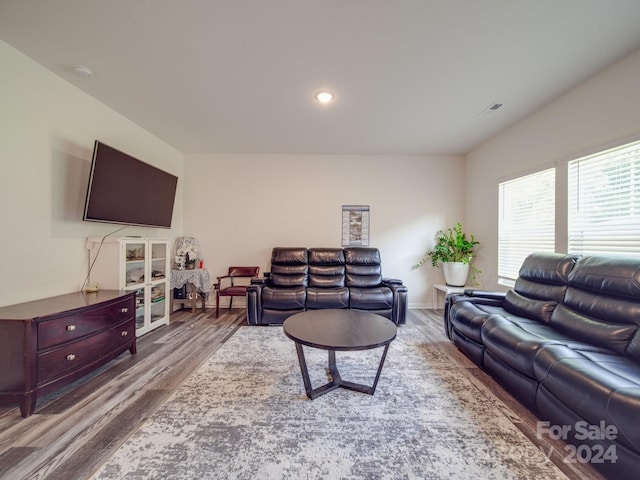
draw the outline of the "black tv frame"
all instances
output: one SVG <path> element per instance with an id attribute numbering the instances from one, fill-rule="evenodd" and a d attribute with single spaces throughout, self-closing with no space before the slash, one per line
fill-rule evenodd
<path id="1" fill-rule="evenodd" d="M 161 228 L 171 228 L 178 177 L 129 155 L 99 141 L 95 141 L 83 215 L 83 221 Z"/>

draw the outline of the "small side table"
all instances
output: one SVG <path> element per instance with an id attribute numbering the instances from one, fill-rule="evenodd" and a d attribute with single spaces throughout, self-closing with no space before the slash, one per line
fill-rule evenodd
<path id="1" fill-rule="evenodd" d="M 447 295 L 453 293 L 464 293 L 465 289 L 471 288 L 468 286 L 456 287 L 443 284 L 433 284 L 433 309 L 443 309 L 444 305 L 444 301 Z M 440 297 L 442 297 L 442 301 L 440 301 Z M 442 293 L 442 295 L 439 294 Z"/>
<path id="2" fill-rule="evenodd" d="M 185 303 L 191 303 L 191 311 L 195 313 L 198 300 L 201 300 L 203 312 L 205 311 L 205 303 L 208 296 L 211 291 L 211 285 L 209 272 L 205 269 L 194 269 L 190 270 L 171 270 L 170 275 L 170 286 L 171 290 L 170 299 L 170 311 L 173 312 L 174 296 L 173 289 L 183 287 L 186 283 L 187 287 L 187 294 L 189 298 L 176 300 L 180 303 L 184 306 Z"/>

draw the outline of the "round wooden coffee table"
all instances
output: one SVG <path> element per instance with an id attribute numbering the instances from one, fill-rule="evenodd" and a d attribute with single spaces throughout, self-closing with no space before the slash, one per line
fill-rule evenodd
<path id="1" fill-rule="evenodd" d="M 397 328 L 393 322 L 377 314 L 342 309 L 324 309 L 303 312 L 292 316 L 285 320 L 283 327 L 284 333 L 295 342 L 297 354 L 307 396 L 312 400 L 330 391 L 340 388 L 344 388 L 373 395 L 381 373 L 390 343 L 396 338 Z M 352 351 L 373 349 L 381 346 L 385 347 L 380 361 L 375 379 L 371 386 L 345 381 L 341 377 L 336 364 L 335 351 Z M 331 382 L 314 389 L 311 384 L 303 349 L 303 345 L 320 349 L 328 350 L 328 369 L 331 375 Z"/>

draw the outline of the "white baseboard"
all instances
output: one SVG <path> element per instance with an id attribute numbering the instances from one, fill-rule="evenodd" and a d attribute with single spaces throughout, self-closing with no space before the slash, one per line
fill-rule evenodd
<path id="1" fill-rule="evenodd" d="M 408 309 L 432 309 L 434 308 L 432 303 L 409 303 L 407 306 Z"/>

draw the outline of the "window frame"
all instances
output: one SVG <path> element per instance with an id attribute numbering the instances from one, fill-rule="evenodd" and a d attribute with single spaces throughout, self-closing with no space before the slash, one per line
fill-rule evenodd
<path id="1" fill-rule="evenodd" d="M 566 252 L 582 255 L 627 255 L 640 256 L 640 140 L 636 139 L 577 158 L 567 161 L 567 245 Z M 625 210 L 632 214 L 624 214 Z"/>
<path id="2" fill-rule="evenodd" d="M 526 255 L 534 251 L 556 251 L 557 196 L 556 192 L 557 188 L 558 176 L 555 166 L 548 166 L 535 171 L 499 182 L 498 191 L 498 283 L 512 288 L 518 275 L 518 271 Z M 542 202 L 537 202 L 535 196 L 526 195 L 534 188 L 537 190 L 544 187 L 544 183 L 551 184 L 544 194 L 551 197 Z M 531 243 L 532 249 L 526 248 L 524 253 L 519 247 L 518 240 L 523 237 L 536 239 Z M 529 220 L 532 210 L 539 210 L 542 221 L 532 225 Z M 524 204 L 524 208 L 518 209 L 512 202 Z M 508 216 L 512 216 L 512 224 L 504 223 Z M 523 185 L 531 182 L 535 183 L 523 189 Z M 525 209 L 527 202 L 531 205 L 531 209 Z M 544 228 L 544 234 L 540 234 L 539 228 Z M 511 199 L 507 199 L 507 194 Z"/>

